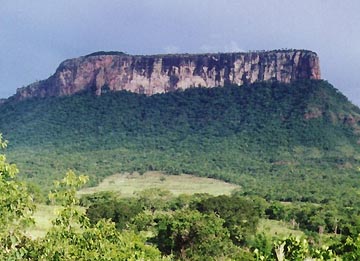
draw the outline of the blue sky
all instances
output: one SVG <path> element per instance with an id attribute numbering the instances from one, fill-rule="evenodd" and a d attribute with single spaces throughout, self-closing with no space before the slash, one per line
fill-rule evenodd
<path id="1" fill-rule="evenodd" d="M 360 0 L 304 0 L 300 1 L 282 0 L 171 0 L 31 0 L 0 0 L 0 97 L 4 98 L 14 94 L 17 88 L 48 77 L 53 74 L 61 61 L 101 50 L 123 51 L 130 54 L 187 53 L 261 50 L 288 48 L 308 49 L 317 52 L 320 57 L 322 76 L 340 90 L 355 104 L 360 105 Z"/>

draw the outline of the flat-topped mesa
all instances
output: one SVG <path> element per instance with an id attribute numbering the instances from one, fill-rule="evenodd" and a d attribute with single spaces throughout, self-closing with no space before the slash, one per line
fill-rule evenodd
<path id="1" fill-rule="evenodd" d="M 194 87 L 213 87 L 231 84 L 241 85 L 261 81 L 278 81 L 286 83 L 300 79 L 321 79 L 319 59 L 316 53 L 304 50 L 281 50 L 273 51 L 238 53 L 185 54 L 153 55 L 129 55 L 119 52 L 99 52 L 62 62 L 54 74 L 46 80 L 34 83 L 26 87 L 18 89 L 15 98 L 21 100 L 30 97 L 38 97 L 70 95 L 85 90 L 93 90 L 98 95 L 106 91 L 115 91 L 124 90 L 149 95 Z"/>

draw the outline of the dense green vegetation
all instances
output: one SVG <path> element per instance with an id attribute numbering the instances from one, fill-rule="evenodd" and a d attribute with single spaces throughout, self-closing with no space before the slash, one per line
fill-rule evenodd
<path id="1" fill-rule="evenodd" d="M 102 192 L 85 196 L 81 200 L 81 204 L 87 208 L 86 215 L 92 223 L 96 223 L 103 218 L 111 219 L 119 230 L 124 232 L 130 230 L 142 235 L 146 235 L 147 242 L 160 250 L 163 255 L 179 260 L 303 260 L 311 257 L 315 260 L 359 260 L 359 240 L 357 234 L 349 236 L 332 234 L 332 238 L 324 234 L 311 233 L 307 230 L 308 235 L 299 237 L 292 236 L 282 237 L 265 235 L 256 231 L 260 218 L 269 218 L 274 216 L 267 214 L 275 209 L 274 203 L 268 202 L 257 197 L 248 197 L 240 196 L 235 193 L 230 196 L 212 196 L 208 194 L 201 194 L 173 196 L 168 191 L 158 190 L 147 190 L 134 197 L 128 198 L 120 198 L 110 192 Z M 308 222 L 315 217 L 310 214 L 308 216 L 302 215 L 304 222 Z M 291 215 L 290 211 L 283 208 L 282 212 Z M 310 205 L 303 205 L 305 213 Z M 286 208 L 291 209 L 290 205 Z"/>
<path id="2" fill-rule="evenodd" d="M 89 185 L 95 185 L 104 178 L 115 173 L 130 172 L 163 171 L 170 174 L 184 173 L 220 179 L 240 185 L 239 189 L 230 196 L 197 195 L 176 197 L 167 191 L 152 189 L 139 192 L 134 199 L 118 199 L 111 194 L 84 198 L 81 202 L 87 209 L 87 218 L 72 205 L 59 217 L 57 225 L 39 241 L 32 242 L 30 251 L 40 251 L 41 256 L 54 258 L 53 254 L 61 257 L 76 256 L 78 244 L 94 254 L 97 245 L 86 244 L 87 239 L 98 237 L 102 228 L 107 234 L 102 243 L 110 249 L 132 249 L 125 242 L 134 240 L 141 251 L 138 255 L 150 255 L 159 259 L 172 254 L 172 258 L 197 260 L 204 256 L 238 259 L 263 258 L 273 260 L 284 254 L 288 259 L 310 257 L 329 259 L 333 256 L 343 256 L 345 260 L 356 260 L 360 255 L 360 218 L 359 180 L 360 152 L 360 109 L 353 105 L 331 85 L 323 81 L 299 81 L 291 84 L 273 83 L 257 83 L 246 86 L 229 86 L 222 88 L 197 88 L 149 97 L 126 92 L 106 93 L 100 96 L 87 92 L 68 97 L 33 99 L 18 102 L 10 100 L 0 106 L 0 131 L 11 141 L 7 151 L 9 159 L 20 167 L 20 178 L 27 182 L 27 186 L 16 183 L 3 183 L 3 207 L 19 203 L 4 214 L 2 232 L 19 225 L 16 220 L 32 223 L 27 214 L 32 212 L 33 206 L 25 195 L 26 188 L 39 201 L 46 202 L 45 191 L 51 188 L 52 181 L 60 178 L 69 168 L 90 177 Z M 301 229 L 307 237 L 306 241 L 291 237 L 285 239 L 273 238 L 255 231 L 260 218 L 281 221 L 293 228 Z M 53 247 L 65 242 L 70 252 L 65 253 Z M 69 217 L 76 225 L 68 231 Z M 110 218 L 116 224 L 104 223 L 102 218 Z M 208 241 L 209 231 L 218 236 Z M 28 240 L 16 234 L 18 240 Z M 331 246 L 326 251 L 321 245 Z M 9 173 L 16 173 L 13 166 Z M 85 229 L 80 231 L 75 231 L 81 226 Z M 235 223 L 244 219 L 246 223 Z"/>
<path id="3" fill-rule="evenodd" d="M 145 239 L 131 231 L 125 231 L 121 233 L 115 229 L 113 223 L 102 220 L 91 226 L 86 216 L 77 209 L 78 200 L 76 196 L 76 190 L 88 180 L 86 176 L 77 176 L 72 172 L 68 172 L 65 178 L 56 183 L 56 189 L 49 195 L 50 199 L 60 203 L 62 207 L 57 216 L 53 221 L 50 229 L 43 238 L 32 239 L 24 232 L 26 227 L 30 226 L 33 222 L 32 215 L 35 207 L 31 195 L 24 184 L 16 180 L 17 170 L 16 165 L 7 163 L 5 155 L 0 154 L 0 187 L 2 192 L 1 197 L 0 240 L 0 260 L 7 260 L 130 260 L 163 260 L 158 249 L 145 244 Z M 0 135 L 0 150 L 6 146 Z"/>
<path id="4" fill-rule="evenodd" d="M 77 176 L 70 170 L 62 180 L 55 182 L 55 189 L 49 195 L 50 201 L 61 205 L 56 218 L 52 221 L 52 225 L 43 237 L 35 239 L 28 236 L 24 229 L 33 223 L 32 215 L 35 207 L 32 200 L 33 195 L 24 184 L 16 179 L 18 171 L 15 165 L 7 163 L 5 155 L 0 154 L 0 187 L 3 192 L 1 198 L 0 239 L 0 259 L 5 260 L 279 260 L 304 260 L 310 258 L 314 260 L 358 260 L 360 256 L 360 237 L 356 235 L 341 237 L 327 245 L 304 239 L 290 236 L 283 239 L 272 239 L 263 234 L 255 234 L 259 219 L 268 213 L 274 217 L 276 213 L 285 213 L 289 210 L 273 211 L 281 208 L 260 198 L 239 196 L 236 192 L 230 196 L 211 196 L 207 194 L 197 194 L 190 196 L 182 195 L 174 197 L 168 191 L 149 189 L 140 193 L 134 198 L 118 198 L 114 193 L 106 192 L 86 196 L 79 201 L 76 192 L 87 180 L 87 176 Z M 86 215 L 78 209 L 79 202 L 87 207 Z M 0 136 L 0 149 L 6 148 L 6 144 Z"/>
<path id="5" fill-rule="evenodd" d="M 199 88 L 148 97 L 127 92 L 105 93 L 99 97 L 90 92 L 67 97 L 32 99 L 20 102 L 9 101 L 0 107 L 0 130 L 10 142 L 8 157 L 19 165 L 22 177 L 44 188 L 49 187 L 53 180 L 69 169 L 90 175 L 90 185 L 94 185 L 108 175 L 120 172 L 159 170 L 172 174 L 186 173 L 221 179 L 241 185 L 243 194 L 250 195 L 256 194 L 269 200 L 294 201 L 321 203 L 341 201 L 344 206 L 351 206 L 359 202 L 356 194 L 360 186 L 357 168 L 360 159 L 358 139 L 360 110 L 329 84 L 323 81 L 299 81 L 291 84 L 273 83 L 258 83 L 247 86 L 229 86 L 222 88 Z"/>

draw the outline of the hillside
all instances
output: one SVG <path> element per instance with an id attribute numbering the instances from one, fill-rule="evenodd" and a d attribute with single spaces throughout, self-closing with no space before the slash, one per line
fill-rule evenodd
<path id="1" fill-rule="evenodd" d="M 21 176 L 45 188 L 51 185 L 52 180 L 70 169 L 92 176 L 90 185 L 96 185 L 101 179 L 112 174 L 122 172 L 157 170 L 173 174 L 183 173 L 220 179 L 241 185 L 244 194 L 257 194 L 265 198 L 292 201 L 325 202 L 331 200 L 342 200 L 346 204 L 354 201 L 353 196 L 360 187 L 357 169 L 360 164 L 359 128 L 360 110 L 332 86 L 324 81 L 306 80 L 288 84 L 263 82 L 241 87 L 229 86 L 222 88 L 197 88 L 165 94 L 148 96 L 125 92 L 106 93 L 99 97 L 89 91 L 66 97 L 35 98 L 19 102 L 10 101 L 0 106 L 0 130 L 10 142 L 7 153 L 9 159 L 17 163 L 21 171 Z M 347 194 L 339 199 L 338 193 Z"/>

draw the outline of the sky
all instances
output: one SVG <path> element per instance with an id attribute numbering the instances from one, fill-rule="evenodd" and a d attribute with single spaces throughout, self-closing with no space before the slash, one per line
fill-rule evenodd
<path id="1" fill-rule="evenodd" d="M 57 67 L 63 60 L 78 57 L 97 51 L 121 51 L 131 54 L 230 52 L 280 49 L 284 48 L 313 50 L 319 55 L 322 74 L 322 78 L 328 81 L 348 97 L 351 101 L 360 107 L 360 0 L 354 0 L 226 0 L 49 0 L 0 0 L 0 98 L 5 98 L 15 94 L 17 88 L 27 85 L 35 81 L 45 79 L 54 73 Z"/>

